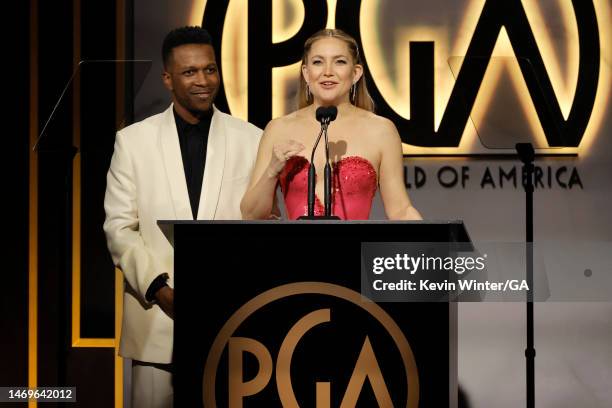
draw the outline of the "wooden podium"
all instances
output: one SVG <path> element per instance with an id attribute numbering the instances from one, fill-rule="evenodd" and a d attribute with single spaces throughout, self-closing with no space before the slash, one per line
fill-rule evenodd
<path id="1" fill-rule="evenodd" d="M 427 303 L 373 302 L 361 296 L 361 242 L 470 242 L 462 222 L 286 221 L 243 222 L 237 221 L 158 221 L 159 226 L 175 248 L 175 299 L 174 368 L 175 406 L 204 407 L 418 407 L 455 407 L 457 399 L 456 303 Z"/>

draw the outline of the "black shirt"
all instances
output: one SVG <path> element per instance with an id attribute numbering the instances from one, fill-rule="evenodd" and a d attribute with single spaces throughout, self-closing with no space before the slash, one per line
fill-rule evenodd
<path id="1" fill-rule="evenodd" d="M 200 118 L 200 122 L 194 125 L 190 124 L 183 119 L 173 110 L 180 146 L 182 159 L 192 213 L 194 219 L 196 219 L 198 210 L 205 166 L 208 135 L 213 112 L 211 108 L 210 112 L 204 115 Z M 150 285 L 145 295 L 146 300 L 153 301 L 158 290 L 167 285 L 168 275 L 166 273 L 158 276 Z"/>
<path id="2" fill-rule="evenodd" d="M 179 138 L 182 159 L 192 213 L 194 220 L 197 216 L 205 166 L 208 136 L 213 112 L 212 108 L 208 113 L 204 114 L 200 119 L 199 123 L 193 125 L 187 122 L 183 119 L 173 110 Z"/>

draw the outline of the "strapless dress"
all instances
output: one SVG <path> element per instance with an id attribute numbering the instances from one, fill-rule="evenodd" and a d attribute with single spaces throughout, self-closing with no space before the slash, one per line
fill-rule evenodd
<path id="1" fill-rule="evenodd" d="M 366 159 L 359 156 L 348 156 L 333 164 L 332 209 L 332 214 L 337 216 L 344 220 L 365 220 L 369 218 L 372 203 L 377 187 L 377 176 L 373 165 Z M 279 180 L 289 219 L 293 220 L 308 213 L 308 171 L 310 164 L 306 158 L 301 156 L 293 156 L 286 163 L 279 176 Z M 324 206 L 319 197 L 315 195 L 315 203 L 314 212 L 316 216 L 325 214 Z M 317 173 L 317 179 L 323 179 Z"/>

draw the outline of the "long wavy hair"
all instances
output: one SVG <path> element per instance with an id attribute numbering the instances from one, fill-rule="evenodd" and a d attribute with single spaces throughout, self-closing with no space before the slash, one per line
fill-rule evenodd
<path id="1" fill-rule="evenodd" d="M 304 45 L 304 49 L 302 59 L 302 66 L 307 65 L 307 58 L 313 44 L 320 39 L 331 38 L 335 38 L 344 41 L 347 45 L 354 64 L 358 64 L 363 65 L 357 42 L 350 35 L 339 29 L 324 29 L 317 32 L 307 39 Z M 355 83 L 355 87 L 354 96 L 350 94 L 349 99 L 352 104 L 360 108 L 370 111 L 374 111 L 374 104 L 372 99 L 367 90 L 365 75 L 362 75 L 359 80 Z M 307 84 L 302 74 L 300 72 L 300 83 L 298 95 L 298 105 L 300 109 L 305 107 L 313 103 L 313 97 L 308 95 L 307 88 Z"/>

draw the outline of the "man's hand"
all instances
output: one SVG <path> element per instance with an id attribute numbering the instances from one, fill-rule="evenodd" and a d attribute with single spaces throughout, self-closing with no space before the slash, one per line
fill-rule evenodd
<path id="1" fill-rule="evenodd" d="M 170 318 L 174 319 L 174 290 L 168 286 L 164 286 L 158 290 L 155 295 L 157 302 L 160 307 Z"/>

